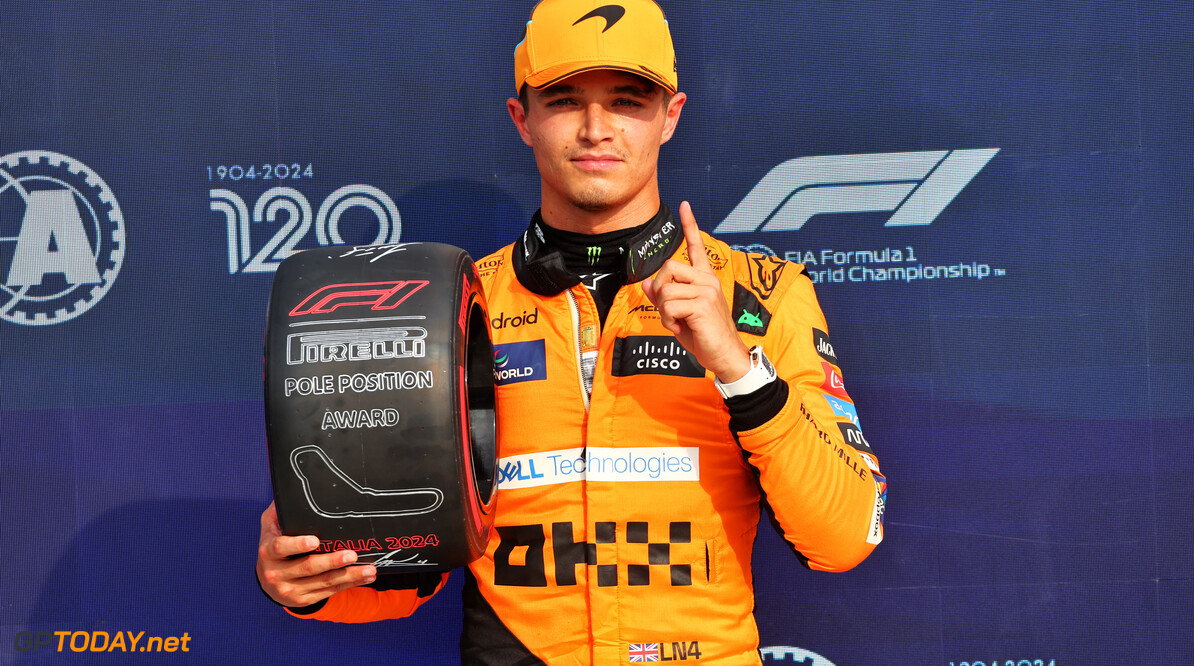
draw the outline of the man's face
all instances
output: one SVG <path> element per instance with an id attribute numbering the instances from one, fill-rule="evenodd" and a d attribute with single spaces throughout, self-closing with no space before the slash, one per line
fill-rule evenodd
<path id="1" fill-rule="evenodd" d="M 685 99 L 682 92 L 668 98 L 664 89 L 632 74 L 611 70 L 594 70 L 577 74 L 545 88 L 528 90 L 528 107 L 525 112 L 517 99 L 507 102 L 510 112 L 524 142 L 532 147 L 542 179 L 544 205 L 567 204 L 587 212 L 599 212 L 617 208 L 645 192 L 656 197 L 656 177 L 659 146 L 671 138 Z"/>

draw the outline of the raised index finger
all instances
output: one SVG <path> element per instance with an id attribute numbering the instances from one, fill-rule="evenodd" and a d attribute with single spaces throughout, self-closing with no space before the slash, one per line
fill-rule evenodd
<path id="1" fill-rule="evenodd" d="M 701 235 L 690 205 L 686 200 L 680 204 L 679 210 L 682 227 L 687 245 L 690 264 L 695 268 L 704 272 L 712 272 L 711 266 L 708 260 Z"/>

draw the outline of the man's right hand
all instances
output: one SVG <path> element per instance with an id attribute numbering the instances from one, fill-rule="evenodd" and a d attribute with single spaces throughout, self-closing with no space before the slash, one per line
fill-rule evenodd
<path id="1" fill-rule="evenodd" d="M 319 539 L 314 536 L 286 536 L 281 533 L 275 505 L 272 501 L 261 516 L 261 530 L 256 570 L 258 581 L 265 592 L 278 603 L 290 607 L 301 607 L 311 605 L 345 589 L 371 583 L 376 579 L 376 568 L 372 566 L 350 566 L 358 559 L 354 550 L 344 550 L 323 554 L 307 554 L 319 547 Z"/>

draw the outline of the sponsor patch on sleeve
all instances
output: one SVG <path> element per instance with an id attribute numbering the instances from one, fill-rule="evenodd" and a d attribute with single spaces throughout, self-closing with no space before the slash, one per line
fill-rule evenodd
<path id="1" fill-rule="evenodd" d="M 761 336 L 765 334 L 772 316 L 754 293 L 739 283 L 735 283 L 732 316 L 735 321 L 737 330 L 742 332 Z"/>
<path id="2" fill-rule="evenodd" d="M 545 340 L 540 339 L 530 341 L 499 344 L 494 347 L 494 376 L 496 385 L 504 385 L 529 381 L 539 381 L 547 378 L 546 367 Z"/>
<path id="3" fill-rule="evenodd" d="M 873 456 L 869 454 L 863 452 L 859 452 L 859 455 L 864 461 L 872 472 L 877 472 L 879 469 L 877 462 Z"/>
<path id="4" fill-rule="evenodd" d="M 884 532 L 884 516 L 886 499 L 887 485 L 885 477 L 878 473 L 872 473 L 876 486 L 876 498 L 871 520 L 866 541 L 868 543 L 877 545 L 883 540 Z"/>
<path id="5" fill-rule="evenodd" d="M 855 426 L 860 426 L 859 419 L 855 405 L 851 402 L 823 393 L 823 396 L 836 415 L 847 417 Z"/>
<path id="6" fill-rule="evenodd" d="M 817 352 L 823 359 L 835 365 L 840 365 L 837 359 L 827 333 L 816 328 L 812 328 L 814 345 Z"/>
<path id="7" fill-rule="evenodd" d="M 822 362 L 824 374 L 824 380 L 821 389 L 833 395 L 843 399 L 850 399 L 844 386 L 844 381 L 838 369 L 829 363 Z"/>
<path id="8" fill-rule="evenodd" d="M 843 437 L 847 443 L 860 452 L 874 454 L 860 429 L 852 423 L 845 423 L 839 422 L 838 426 L 842 433 Z"/>
<path id="9" fill-rule="evenodd" d="M 778 283 L 780 275 L 788 262 L 773 256 L 752 253 L 748 255 L 751 263 L 751 278 L 752 286 L 757 294 L 764 300 L 769 299 Z"/>
<path id="10" fill-rule="evenodd" d="M 485 258 L 477 265 L 478 271 L 481 276 L 489 276 L 504 264 L 504 256 L 499 254 L 495 256 Z"/>

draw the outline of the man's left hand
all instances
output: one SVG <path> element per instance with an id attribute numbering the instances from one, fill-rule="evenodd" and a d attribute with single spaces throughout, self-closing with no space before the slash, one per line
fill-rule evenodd
<path id="1" fill-rule="evenodd" d="M 699 229 L 689 204 L 686 200 L 679 207 L 680 220 L 687 244 L 689 264 L 671 258 L 655 276 L 642 281 L 643 292 L 659 311 L 663 326 L 675 335 L 679 343 L 697 358 L 701 365 L 712 372 L 723 383 L 731 383 L 745 375 L 751 367 L 748 349 L 738 336 L 729 307 L 723 295 L 720 281 L 710 265 Z"/>

